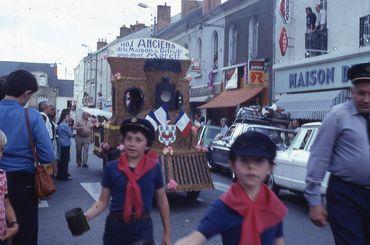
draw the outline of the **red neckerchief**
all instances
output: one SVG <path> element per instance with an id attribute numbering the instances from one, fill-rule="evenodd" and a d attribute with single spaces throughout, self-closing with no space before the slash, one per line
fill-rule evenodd
<path id="1" fill-rule="evenodd" d="M 241 235 L 239 245 L 261 245 L 260 235 L 268 228 L 281 222 L 286 214 L 288 209 L 284 205 L 266 185 L 262 185 L 255 201 L 252 201 L 239 183 L 234 183 L 229 190 L 229 191 L 222 195 L 221 199 L 226 205 L 240 214 L 244 219 L 242 224 Z"/>
<path id="2" fill-rule="evenodd" d="M 138 180 L 150 170 L 155 167 L 158 163 L 158 158 L 156 152 L 151 151 L 144 155 L 133 172 L 129 167 L 127 157 L 125 153 L 122 154 L 119 160 L 118 166 L 118 170 L 123 172 L 127 178 L 126 192 L 125 197 L 125 201 L 123 207 L 123 216 L 124 220 L 127 224 L 130 223 L 131 215 L 134 209 L 139 220 L 142 216 L 143 212 L 143 204 L 140 187 L 137 183 L 137 179 Z"/>

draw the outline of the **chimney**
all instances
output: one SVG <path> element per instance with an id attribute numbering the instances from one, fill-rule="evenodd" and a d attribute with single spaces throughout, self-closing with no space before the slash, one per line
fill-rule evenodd
<path id="1" fill-rule="evenodd" d="M 202 1 L 194 0 L 182 0 L 181 5 L 181 17 L 182 17 L 188 13 L 202 6 Z"/>
<path id="2" fill-rule="evenodd" d="M 107 45 L 107 43 L 106 39 L 98 39 L 97 46 L 97 50 L 101 49 L 102 48 Z"/>
<path id="3" fill-rule="evenodd" d="M 146 27 L 145 24 L 141 23 L 140 24 L 137 20 L 136 24 L 132 25 L 130 25 L 131 34 L 132 33 L 133 33 L 141 30 L 145 28 Z"/>
<path id="4" fill-rule="evenodd" d="M 220 4 L 221 6 L 221 0 L 203 0 L 203 15 L 207 15 L 211 12 L 213 8 L 218 7 Z"/>
<path id="5" fill-rule="evenodd" d="M 165 3 L 165 5 L 158 5 L 157 8 L 157 31 L 160 31 L 166 27 L 171 23 L 171 7 L 169 6 Z"/>
<path id="6" fill-rule="evenodd" d="M 127 27 L 124 25 L 120 28 L 120 33 L 119 37 L 123 37 L 128 35 L 131 34 L 131 29 Z"/>

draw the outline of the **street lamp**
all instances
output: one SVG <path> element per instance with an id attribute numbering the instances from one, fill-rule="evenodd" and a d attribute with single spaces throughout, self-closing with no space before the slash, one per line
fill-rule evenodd
<path id="1" fill-rule="evenodd" d="M 144 3 L 140 2 L 139 4 L 138 2 L 138 6 L 144 8 L 148 8 L 149 6 Z"/>
<path id="2" fill-rule="evenodd" d="M 152 13 L 153 19 L 153 34 L 157 33 L 156 32 L 156 12 L 153 8 L 148 6 L 147 4 L 140 2 L 139 1 L 138 6 L 145 9 L 149 8 L 150 9 L 154 12 L 154 16 Z"/>

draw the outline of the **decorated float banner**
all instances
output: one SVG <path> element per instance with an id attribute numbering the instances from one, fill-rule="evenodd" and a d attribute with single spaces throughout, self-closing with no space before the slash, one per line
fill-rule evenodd
<path id="1" fill-rule="evenodd" d="M 249 61 L 248 72 L 248 81 L 247 85 L 252 86 L 266 86 L 268 82 L 268 77 L 265 68 L 265 59 L 261 59 L 257 60 L 251 60 Z"/>
<path id="2" fill-rule="evenodd" d="M 126 40 L 118 42 L 114 44 L 110 47 L 108 51 L 109 57 L 120 57 L 133 58 L 156 59 L 160 59 L 183 60 L 189 60 L 189 51 L 183 47 L 173 42 L 165 40 L 154 38 L 137 38 L 139 39 Z"/>

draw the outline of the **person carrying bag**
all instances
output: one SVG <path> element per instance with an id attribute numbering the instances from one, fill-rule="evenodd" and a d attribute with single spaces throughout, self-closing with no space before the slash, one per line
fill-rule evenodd
<path id="1" fill-rule="evenodd" d="M 30 128 L 30 124 L 29 120 L 28 109 L 25 109 L 25 114 L 27 130 L 28 131 L 30 144 L 34 158 L 36 171 L 35 178 L 35 194 L 37 198 L 43 198 L 49 196 L 55 192 L 56 188 L 54 183 L 50 175 L 47 171 L 45 167 L 41 165 L 38 159 L 33 141 L 32 132 Z"/>

